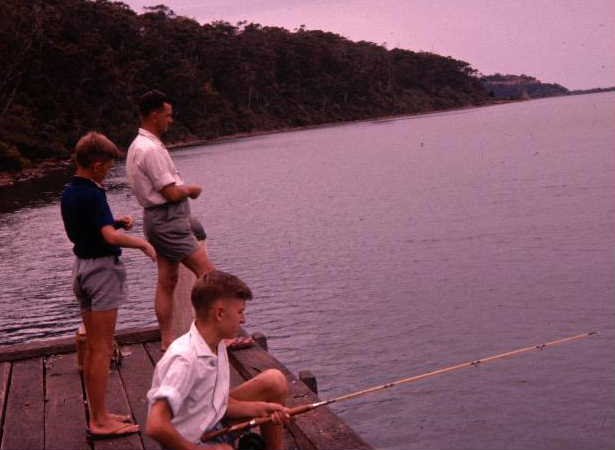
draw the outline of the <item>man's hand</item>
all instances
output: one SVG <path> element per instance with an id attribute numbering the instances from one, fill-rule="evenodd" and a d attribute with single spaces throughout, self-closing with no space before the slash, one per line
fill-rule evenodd
<path id="1" fill-rule="evenodd" d="M 188 192 L 188 196 L 192 199 L 195 199 L 199 197 L 202 191 L 201 187 L 197 185 L 186 185 L 186 188 Z"/>

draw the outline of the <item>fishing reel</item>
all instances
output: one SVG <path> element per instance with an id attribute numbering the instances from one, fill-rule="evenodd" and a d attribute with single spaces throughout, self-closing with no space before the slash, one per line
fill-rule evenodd
<path id="1" fill-rule="evenodd" d="M 237 450 L 266 450 L 266 445 L 264 440 L 261 435 L 253 432 L 247 432 L 242 434 L 238 441 L 237 446 Z"/>

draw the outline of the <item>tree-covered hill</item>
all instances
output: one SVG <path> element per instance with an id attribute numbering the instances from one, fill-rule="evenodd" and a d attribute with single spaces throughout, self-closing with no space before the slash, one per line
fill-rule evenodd
<path id="1" fill-rule="evenodd" d="M 496 74 L 492 75 L 480 77 L 483 84 L 490 95 L 498 99 L 514 100 L 547 97 L 565 95 L 569 95 L 569 90 L 561 85 L 553 83 L 544 83 L 531 76 L 525 75 L 509 75 Z"/>
<path id="2" fill-rule="evenodd" d="M 1 0 L 0 5 L 0 58 L 3 66 L 0 72 L 0 170 L 19 170 L 41 160 L 66 157 L 79 136 L 91 128 L 107 134 L 121 146 L 126 146 L 135 133 L 137 124 L 136 98 L 147 89 L 156 88 L 164 91 L 174 100 L 176 122 L 167 140 L 176 141 L 211 138 L 236 133 L 299 126 L 396 114 L 412 113 L 484 103 L 489 97 L 469 63 L 433 54 L 397 49 L 390 50 L 370 42 L 354 42 L 333 33 L 300 29 L 293 32 L 280 28 L 241 23 L 236 26 L 223 22 L 204 24 L 176 15 L 168 8 L 160 5 L 139 16 L 123 3 L 104 0 Z"/>

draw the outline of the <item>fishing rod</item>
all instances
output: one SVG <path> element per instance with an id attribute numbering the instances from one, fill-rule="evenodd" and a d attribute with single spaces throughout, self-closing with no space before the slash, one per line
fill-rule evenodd
<path id="1" fill-rule="evenodd" d="M 384 384 L 357 391 L 330 399 L 302 405 L 289 409 L 289 415 L 293 416 L 301 414 L 323 406 L 354 398 L 393 387 L 402 384 L 414 382 L 435 376 L 469 367 L 477 367 L 478 365 L 536 350 L 542 350 L 548 347 L 585 338 L 599 333 L 595 331 L 585 333 L 556 340 L 541 344 L 518 349 L 451 366 L 414 376 L 397 380 Z M 201 441 L 204 442 L 229 433 L 240 432 L 273 421 L 271 416 L 253 418 L 248 421 L 241 422 L 215 431 L 205 432 L 201 437 Z"/>

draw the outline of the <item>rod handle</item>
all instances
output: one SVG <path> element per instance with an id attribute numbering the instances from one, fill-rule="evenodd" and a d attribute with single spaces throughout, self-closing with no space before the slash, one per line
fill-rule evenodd
<path id="1" fill-rule="evenodd" d="M 273 421 L 272 416 L 268 416 L 262 417 L 253 418 L 250 420 L 226 427 L 222 429 L 203 433 L 201 437 L 201 441 L 204 442 L 208 441 L 229 433 L 241 431 L 265 424 Z M 289 414 L 291 417 L 296 415 L 301 414 L 326 404 L 325 400 L 320 402 L 300 405 L 289 410 Z"/>

